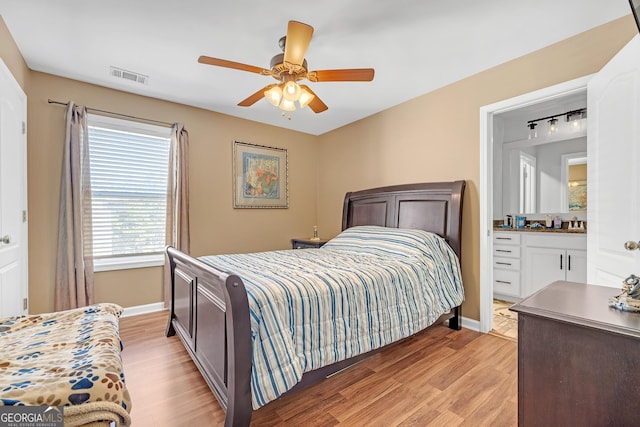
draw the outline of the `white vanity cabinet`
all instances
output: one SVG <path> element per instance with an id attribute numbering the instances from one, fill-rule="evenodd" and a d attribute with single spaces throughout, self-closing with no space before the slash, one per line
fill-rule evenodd
<path id="1" fill-rule="evenodd" d="M 556 280 L 562 280 L 580 282 L 586 282 L 586 234 L 559 233 L 553 232 L 511 232 L 495 231 L 493 237 L 493 290 L 497 297 L 518 298 L 524 298 Z"/>
<path id="2" fill-rule="evenodd" d="M 580 282 L 585 283 L 587 278 L 587 268 L 586 235 L 570 234 L 536 235 L 532 234 L 526 237 L 525 264 L 523 273 L 523 297 L 530 295 L 551 283 L 557 280 Z"/>
<path id="3" fill-rule="evenodd" d="M 501 295 L 519 298 L 521 294 L 521 233 L 513 232 L 495 232 L 493 242 L 493 283 L 494 293 Z"/>

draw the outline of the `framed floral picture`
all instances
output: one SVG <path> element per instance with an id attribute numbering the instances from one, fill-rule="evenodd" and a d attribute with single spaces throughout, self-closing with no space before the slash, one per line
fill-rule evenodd
<path id="1" fill-rule="evenodd" d="M 234 195 L 233 208 L 288 208 L 288 158 L 286 149 L 258 145 L 235 141 L 233 141 L 233 179 Z"/>

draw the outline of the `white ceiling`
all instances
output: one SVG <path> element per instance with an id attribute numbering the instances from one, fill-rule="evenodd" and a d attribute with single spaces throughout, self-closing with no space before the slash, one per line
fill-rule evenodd
<path id="1" fill-rule="evenodd" d="M 0 13 L 31 69 L 125 91 L 185 104 L 264 123 L 318 135 L 363 118 L 453 82 L 630 13 L 627 0 L 427 0 L 337 0 L 284 2 L 239 0 L 181 0 L 118 0 L 102 1 L 58 0 L 0 0 Z M 315 32 L 306 56 L 310 70 L 374 67 L 376 71 L 373 82 L 329 82 L 308 84 L 330 108 L 317 115 L 307 108 L 293 112 L 291 121 L 280 115 L 280 111 L 263 99 L 249 108 L 235 105 L 262 87 L 275 81 L 270 77 L 196 63 L 198 55 L 206 55 L 267 68 L 271 57 L 280 52 L 278 41 L 286 32 L 287 20 L 297 20 L 315 27 Z M 149 75 L 148 85 L 144 85 L 110 77 L 109 66 Z"/>

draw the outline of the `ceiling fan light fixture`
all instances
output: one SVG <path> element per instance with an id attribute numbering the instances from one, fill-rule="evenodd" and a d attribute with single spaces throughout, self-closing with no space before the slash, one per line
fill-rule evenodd
<path id="1" fill-rule="evenodd" d="M 284 84 L 283 93 L 283 97 L 285 100 L 293 102 L 298 100 L 300 96 L 301 92 L 300 86 L 294 81 L 288 81 Z"/>
<path id="2" fill-rule="evenodd" d="M 305 85 L 299 85 L 298 82 L 304 79 L 314 82 L 331 82 L 372 81 L 374 76 L 374 69 L 370 68 L 338 69 L 333 69 L 309 71 L 308 63 L 305 57 L 314 30 L 312 26 L 298 21 L 289 21 L 286 35 L 280 39 L 279 45 L 283 52 L 272 57 L 270 63 L 270 68 L 264 68 L 219 58 L 201 55 L 198 59 L 198 63 L 249 72 L 264 76 L 270 76 L 277 80 L 277 84 L 270 84 L 258 90 L 237 104 L 240 107 L 249 107 L 253 105 L 264 97 L 273 105 L 284 111 L 295 111 L 297 101 L 300 109 L 308 106 L 315 113 L 320 113 L 328 109 L 327 105 L 309 88 Z"/>
<path id="3" fill-rule="evenodd" d="M 273 105 L 277 107 L 279 105 L 283 95 L 283 91 L 279 85 L 274 85 L 274 86 L 264 92 L 264 95 L 267 100 Z"/>
<path id="4" fill-rule="evenodd" d="M 293 101 L 289 100 L 284 97 L 281 102 L 279 106 L 279 108 L 285 111 L 293 111 L 296 109 L 295 105 L 295 101 Z"/>
<path id="5" fill-rule="evenodd" d="M 305 108 L 315 97 L 315 96 L 305 89 L 301 87 L 301 92 L 299 98 L 299 102 L 300 108 Z"/>

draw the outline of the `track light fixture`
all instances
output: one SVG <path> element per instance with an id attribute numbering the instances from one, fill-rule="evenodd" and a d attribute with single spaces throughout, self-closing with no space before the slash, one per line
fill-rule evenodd
<path id="1" fill-rule="evenodd" d="M 527 122 L 527 126 L 529 129 L 529 139 L 537 138 L 537 132 L 535 128 L 538 124 L 538 122 L 544 121 L 548 121 L 548 130 L 549 134 L 553 134 L 558 131 L 559 123 L 558 118 L 565 116 L 565 121 L 571 124 L 572 129 L 576 130 L 580 128 L 582 123 L 582 119 L 586 118 L 587 111 L 586 107 L 581 109 L 573 110 L 563 113 L 531 120 Z"/>
<path id="2" fill-rule="evenodd" d="M 585 118 L 586 118 L 586 109 L 580 109 L 582 110 L 577 110 L 569 112 L 566 115 L 566 122 L 567 122 L 571 123 L 572 128 L 576 129 L 580 128 L 582 122 L 580 121 Z"/>

